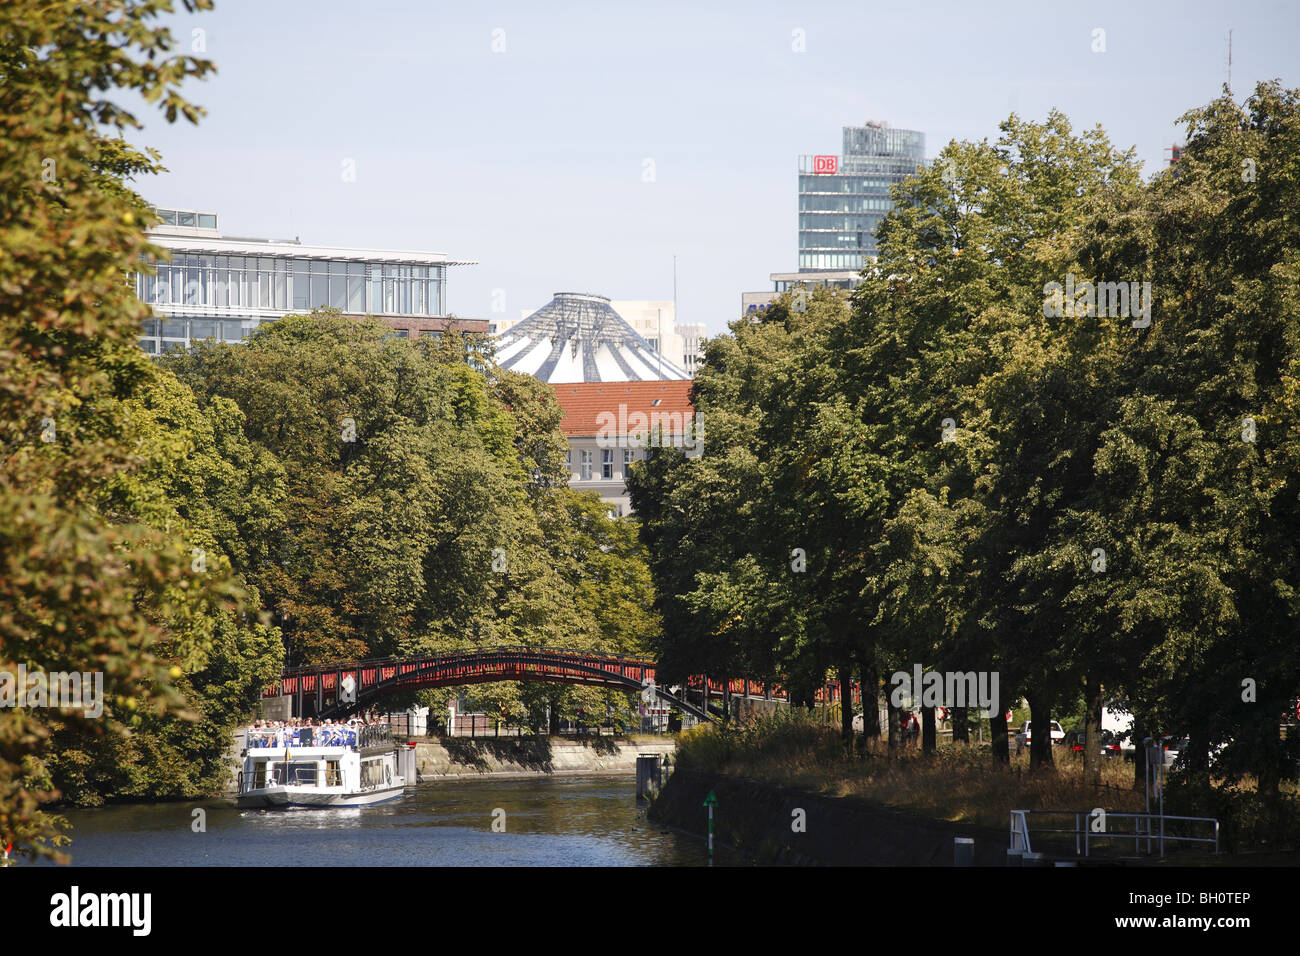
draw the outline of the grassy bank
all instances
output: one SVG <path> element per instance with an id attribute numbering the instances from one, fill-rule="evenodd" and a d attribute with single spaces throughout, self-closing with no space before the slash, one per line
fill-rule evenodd
<path id="1" fill-rule="evenodd" d="M 1109 812 L 1142 812 L 1145 808 L 1144 791 L 1132 789 L 1134 764 L 1121 760 L 1103 761 L 1101 786 L 1084 781 L 1082 760 L 1056 751 L 1055 771 L 1030 773 L 1027 754 L 1012 758 L 1009 766 L 995 766 L 988 744 L 941 744 L 937 752 L 926 757 L 918 747 L 901 749 L 891 756 L 883 741 L 869 741 L 866 751 L 847 755 L 837 728 L 801 713 L 779 712 L 727 727 L 703 726 L 681 734 L 677 752 L 678 767 L 749 778 L 834 796 L 854 798 L 935 818 L 1005 828 L 1012 809 L 1085 810 L 1101 806 Z M 1219 818 L 1224 849 L 1252 849 L 1295 845 L 1300 818 L 1294 789 L 1285 795 L 1289 818 L 1282 821 L 1266 817 L 1248 780 L 1243 786 L 1195 790 L 1171 780 L 1167 793 L 1166 812 Z"/>

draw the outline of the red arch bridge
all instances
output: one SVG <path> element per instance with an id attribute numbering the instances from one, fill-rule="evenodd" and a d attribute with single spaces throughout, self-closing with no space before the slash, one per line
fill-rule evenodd
<path id="1" fill-rule="evenodd" d="M 367 707 L 391 692 L 514 680 L 564 683 L 638 692 L 646 690 L 655 679 L 656 663 L 652 660 L 607 656 L 578 651 L 516 647 L 498 647 L 465 650 L 420 657 L 375 660 L 285 669 L 279 681 L 263 690 L 262 698 L 291 697 L 295 716 L 333 717 Z M 702 720 L 718 719 L 732 708 L 732 700 L 788 701 L 788 692 L 778 684 L 762 683 L 742 678 L 723 680 L 700 675 L 689 678 L 675 690 L 655 685 L 655 696 Z M 839 684 L 828 684 L 816 693 L 816 702 L 831 704 L 840 701 Z M 852 696 L 855 707 L 860 702 L 856 684 Z"/>

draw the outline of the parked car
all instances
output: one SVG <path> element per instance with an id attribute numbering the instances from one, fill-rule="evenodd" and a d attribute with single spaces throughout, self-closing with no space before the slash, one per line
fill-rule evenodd
<path id="1" fill-rule="evenodd" d="M 1122 757 L 1124 754 L 1123 742 L 1120 735 L 1108 730 L 1101 730 L 1102 755 L 1109 759 Z"/>
<path id="2" fill-rule="evenodd" d="M 1086 730 L 1082 727 L 1076 727 L 1065 733 L 1064 744 L 1073 756 L 1082 756 L 1085 749 Z M 1108 731 L 1100 731 L 1101 742 L 1100 751 L 1103 757 L 1109 759 L 1122 756 L 1122 750 L 1121 745 L 1114 734 Z"/>
<path id="3" fill-rule="evenodd" d="M 1188 738 L 1184 737 L 1166 738 L 1164 742 L 1163 762 L 1166 769 L 1172 768 L 1177 762 L 1183 751 L 1187 749 L 1189 742 Z"/>
<path id="4" fill-rule="evenodd" d="M 1016 735 L 1017 753 L 1030 747 L 1032 736 L 1032 721 L 1025 721 L 1021 729 Z M 1050 724 L 1050 738 L 1053 745 L 1063 745 L 1065 735 L 1059 722 L 1053 720 Z"/>
<path id="5" fill-rule="evenodd" d="M 1128 759 L 1133 759 L 1136 747 L 1133 735 L 1134 717 L 1124 706 L 1124 702 L 1110 702 L 1102 707 L 1100 727 L 1104 735 L 1109 735 L 1111 741 L 1120 744 L 1122 755 Z"/>
<path id="6" fill-rule="evenodd" d="M 1072 756 L 1078 756 L 1083 754 L 1086 734 L 1084 728 L 1076 727 L 1066 731 L 1064 736 L 1063 745 Z"/>

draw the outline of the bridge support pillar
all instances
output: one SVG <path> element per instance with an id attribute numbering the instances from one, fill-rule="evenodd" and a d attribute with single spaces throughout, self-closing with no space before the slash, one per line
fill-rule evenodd
<path id="1" fill-rule="evenodd" d="M 661 773 L 660 754 L 638 754 L 636 761 L 636 799 L 638 803 L 652 799 L 661 787 Z"/>

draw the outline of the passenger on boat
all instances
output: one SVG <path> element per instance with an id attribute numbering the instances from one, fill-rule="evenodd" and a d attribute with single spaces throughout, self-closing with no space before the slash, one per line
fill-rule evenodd
<path id="1" fill-rule="evenodd" d="M 328 719 L 318 724 L 315 720 L 294 718 L 289 721 L 256 720 L 246 731 L 246 746 L 251 747 L 284 749 L 293 747 L 326 746 L 356 746 L 360 739 L 362 729 L 372 724 L 364 716 L 350 718 L 346 723 Z"/>

